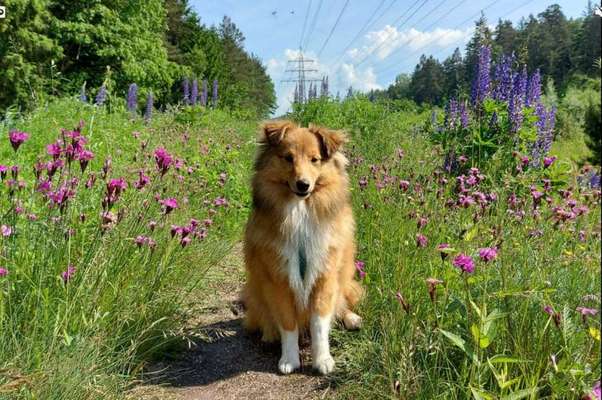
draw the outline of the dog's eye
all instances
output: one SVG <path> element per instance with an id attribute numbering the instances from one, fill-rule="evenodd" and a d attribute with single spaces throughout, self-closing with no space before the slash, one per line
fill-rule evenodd
<path id="1" fill-rule="evenodd" d="M 312 164 L 313 163 L 316 163 L 321 160 L 317 159 L 319 158 L 314 157 L 311 159 Z"/>
<path id="2" fill-rule="evenodd" d="M 290 154 L 287 155 L 283 158 L 288 162 L 293 162 L 293 156 Z"/>

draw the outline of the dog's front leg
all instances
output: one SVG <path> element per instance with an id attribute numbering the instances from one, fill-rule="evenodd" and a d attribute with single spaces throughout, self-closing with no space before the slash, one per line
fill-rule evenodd
<path id="1" fill-rule="evenodd" d="M 265 289 L 267 298 L 276 299 L 280 300 L 269 302 L 270 311 L 278 327 L 280 334 L 282 352 L 278 365 L 279 371 L 284 374 L 289 374 L 300 367 L 299 346 L 299 330 L 297 322 L 295 305 L 293 296 L 287 288 L 286 282 L 277 282 L 275 283 L 266 284 Z"/>
<path id="2" fill-rule="evenodd" d="M 333 358 L 330 353 L 329 340 L 329 333 L 334 313 L 335 303 L 338 283 L 336 279 L 336 275 L 328 272 L 318 280 L 314 289 L 311 314 L 310 319 L 310 329 L 312 345 L 312 367 L 322 374 L 328 374 L 334 369 L 335 363 Z"/>

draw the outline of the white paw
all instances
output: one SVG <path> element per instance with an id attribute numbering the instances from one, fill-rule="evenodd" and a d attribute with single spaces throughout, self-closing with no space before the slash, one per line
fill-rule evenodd
<path id="1" fill-rule="evenodd" d="M 300 362 L 298 354 L 295 356 L 288 356 L 282 355 L 279 361 L 278 365 L 279 371 L 283 374 L 290 374 L 295 370 L 300 367 Z"/>
<path id="2" fill-rule="evenodd" d="M 362 318 L 358 315 L 352 312 L 347 312 L 344 317 L 343 320 L 344 325 L 347 330 L 357 330 L 361 328 L 362 324 Z"/>
<path id="3" fill-rule="evenodd" d="M 313 368 L 323 375 L 327 375 L 334 370 L 335 362 L 333 358 L 330 354 L 325 355 L 327 356 L 323 356 L 313 360 Z"/>

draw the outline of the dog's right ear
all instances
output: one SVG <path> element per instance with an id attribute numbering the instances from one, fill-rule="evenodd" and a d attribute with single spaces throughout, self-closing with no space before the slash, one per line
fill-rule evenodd
<path id="1" fill-rule="evenodd" d="M 279 144 L 288 130 L 293 129 L 297 127 L 293 122 L 286 120 L 277 120 L 273 121 L 269 121 L 265 122 L 262 126 L 263 137 L 261 139 L 262 142 L 266 142 L 271 145 L 275 145 Z"/>

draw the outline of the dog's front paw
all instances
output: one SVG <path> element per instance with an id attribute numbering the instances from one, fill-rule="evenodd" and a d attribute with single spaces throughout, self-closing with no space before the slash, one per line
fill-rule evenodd
<path id="1" fill-rule="evenodd" d="M 299 354 L 295 355 L 291 355 L 289 356 L 283 355 L 280 359 L 278 364 L 279 370 L 282 374 L 289 374 L 300 367 Z"/>
<path id="2" fill-rule="evenodd" d="M 333 358 L 329 353 L 325 355 L 317 358 L 313 360 L 313 368 L 323 375 L 327 375 L 334 370 L 335 362 Z"/>

